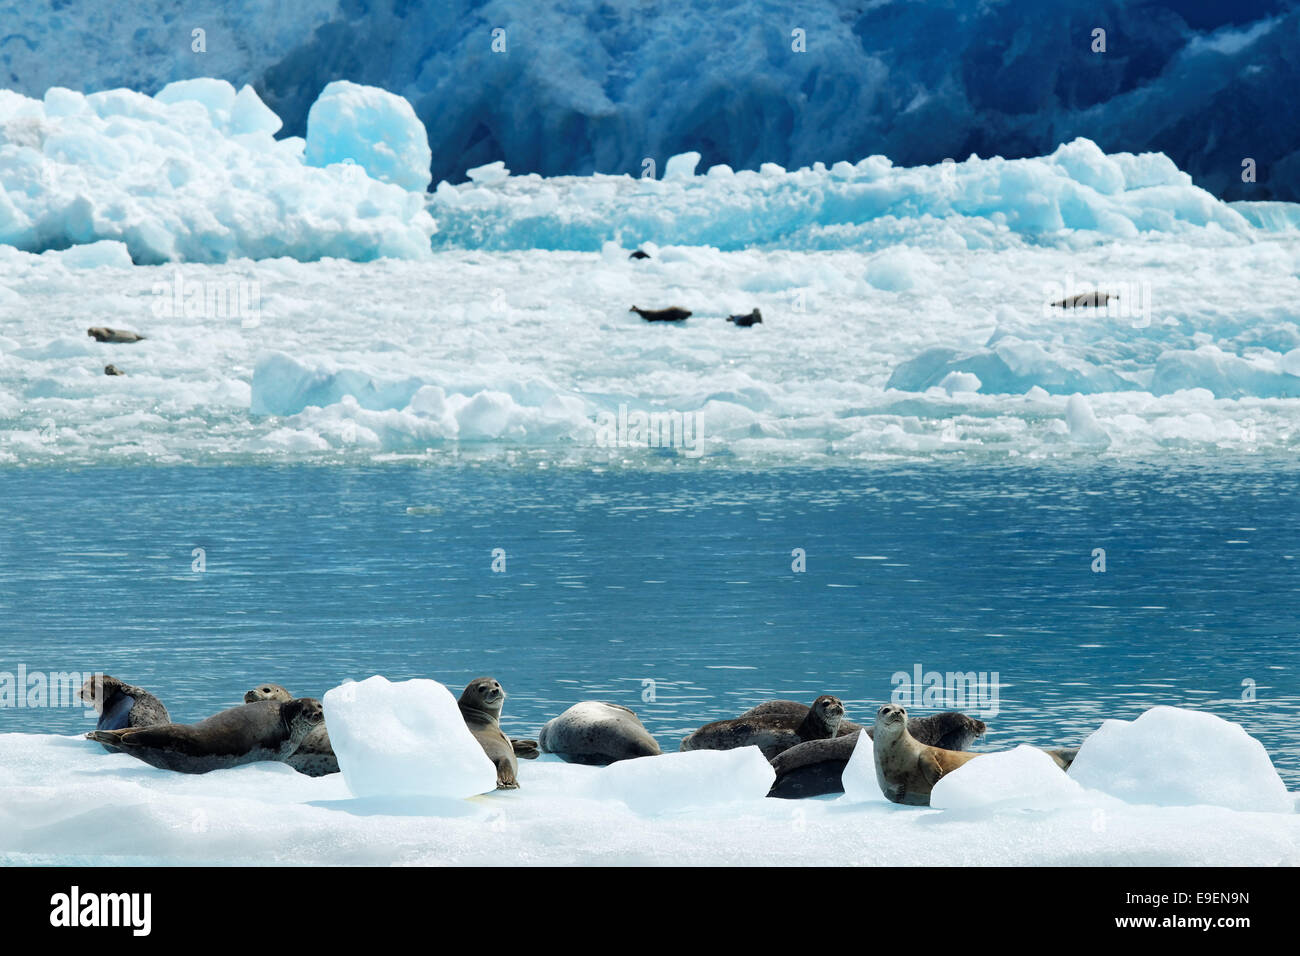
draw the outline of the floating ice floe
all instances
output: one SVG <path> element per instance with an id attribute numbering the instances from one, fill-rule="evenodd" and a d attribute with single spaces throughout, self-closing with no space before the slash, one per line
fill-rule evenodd
<path id="1" fill-rule="evenodd" d="M 274 762 L 197 775 L 167 773 L 77 737 L 0 733 L 0 863 L 474 864 L 865 865 L 1300 865 L 1300 817 L 1257 743 L 1235 725 L 1189 711 L 1161 707 L 1131 722 L 1109 722 L 1091 738 L 1067 776 L 1042 752 L 1027 747 L 982 755 L 940 782 L 931 808 L 890 805 L 876 786 L 870 741 L 863 734 L 844 773 L 845 797 L 796 801 L 767 799 L 773 771 L 756 751 L 671 753 L 597 768 L 565 763 L 549 755 L 519 763 L 520 790 L 469 796 L 496 778 L 450 765 L 442 745 L 470 756 L 473 737 L 458 737 L 450 694 L 428 695 L 424 680 L 394 684 L 373 680 L 334 689 L 326 697 L 327 720 L 345 772 L 313 779 Z M 358 768 L 358 748 L 384 750 L 392 751 Z M 352 792 L 359 769 L 366 797 Z M 358 694 L 350 703 L 337 698 L 351 686 Z"/>

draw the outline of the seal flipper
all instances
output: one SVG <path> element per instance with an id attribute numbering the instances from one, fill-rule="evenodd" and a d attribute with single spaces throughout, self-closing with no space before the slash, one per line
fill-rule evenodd
<path id="1" fill-rule="evenodd" d="M 497 776 L 497 790 L 508 790 L 519 789 L 515 768 L 510 760 L 502 759 L 496 762 Z"/>
<path id="2" fill-rule="evenodd" d="M 101 743 L 105 746 L 115 750 L 119 749 L 121 740 L 121 732 L 118 730 L 111 730 L 107 731 L 97 730 L 85 734 L 86 739 Z"/>
<path id="3" fill-rule="evenodd" d="M 115 697 L 111 705 L 104 710 L 97 722 L 96 730 L 118 730 L 128 727 L 130 713 L 136 702 L 133 696 L 123 693 L 118 693 Z"/>
<path id="4" fill-rule="evenodd" d="M 534 740 L 510 738 L 510 742 L 516 757 L 524 759 L 535 759 L 539 757 L 540 753 L 538 742 Z"/>

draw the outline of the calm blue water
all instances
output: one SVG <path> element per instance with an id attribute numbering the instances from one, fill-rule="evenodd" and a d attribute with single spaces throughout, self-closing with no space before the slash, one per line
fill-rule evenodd
<path id="1" fill-rule="evenodd" d="M 1296 470 L 1091 465 L 1025 467 L 922 465 L 837 470 L 713 471 L 690 467 L 618 472 L 473 466 L 10 469 L 0 472 L 0 670 L 103 670 L 156 691 L 178 720 L 196 720 L 240 701 L 244 689 L 271 679 L 302 695 L 319 695 L 345 678 L 431 676 L 456 689 L 483 673 L 499 677 L 510 694 L 503 723 L 514 736 L 533 735 L 544 720 L 580 699 L 605 698 L 634 707 L 668 749 L 688 730 L 769 697 L 842 696 L 852 718 L 867 719 L 890 694 L 895 670 L 997 671 L 1000 709 L 980 750 L 1031 742 L 1076 744 L 1106 716 L 1130 718 L 1158 702 L 1206 709 L 1240 722 L 1265 743 L 1290 787 L 1300 786 L 1300 652 L 1296 638 L 1300 508 Z M 81 731 L 88 723 L 75 710 L 0 709 L 0 731 Z M 807 573 L 791 572 L 792 548 L 807 550 Z M 1089 570 L 1096 547 L 1106 548 L 1107 573 Z M 493 548 L 506 551 L 506 573 L 491 572 Z M 191 571 L 193 548 L 206 550 L 206 572 Z M 642 701 L 643 680 L 656 681 L 654 702 Z M 1257 684 L 1255 702 L 1241 700 L 1247 678 Z"/>

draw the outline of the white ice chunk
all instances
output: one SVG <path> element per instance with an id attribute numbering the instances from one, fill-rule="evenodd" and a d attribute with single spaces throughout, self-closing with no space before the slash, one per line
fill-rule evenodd
<path id="1" fill-rule="evenodd" d="M 1066 408 L 1066 419 L 1071 440 L 1084 445 L 1105 447 L 1110 444 L 1110 437 L 1098 421 L 1087 399 L 1082 394 L 1074 394 L 1069 398 Z"/>
<path id="2" fill-rule="evenodd" d="M 670 157 L 665 165 L 663 180 L 688 180 L 694 177 L 696 167 L 701 159 L 701 153 L 694 151 L 690 151 Z"/>
<path id="3" fill-rule="evenodd" d="M 76 246 L 57 252 L 45 254 L 56 257 L 65 267 L 72 269 L 90 269 L 102 267 L 123 268 L 130 269 L 133 264 L 129 251 L 125 243 L 111 240 L 102 240 L 97 242 Z"/>
<path id="4" fill-rule="evenodd" d="M 874 748 L 872 739 L 864 732 L 859 735 L 850 759 L 842 773 L 842 784 L 844 788 L 844 800 L 848 802 L 888 802 L 881 789 L 877 778 L 874 759 Z"/>
<path id="5" fill-rule="evenodd" d="M 413 192 L 425 192 L 431 180 L 430 165 L 432 157 L 425 128 L 406 99 L 382 89 L 340 80 L 327 85 L 308 113 L 305 157 L 308 165 L 321 167 L 352 160 L 372 177 Z"/>
<path id="6" fill-rule="evenodd" d="M 939 386 L 945 390 L 951 395 L 959 393 L 975 393 L 979 391 L 982 383 L 978 376 L 971 373 L 954 371 L 949 373 L 939 382 Z"/>
<path id="7" fill-rule="evenodd" d="M 1051 757 L 1042 750 L 1028 745 L 1021 745 L 1009 751 L 983 754 L 939 780 L 932 790 L 930 806 L 941 809 L 966 810 L 991 808 L 1048 809 L 1075 804 L 1087 799 L 1084 788 L 1064 772 Z"/>
<path id="8" fill-rule="evenodd" d="M 394 683 L 378 675 L 361 682 L 344 684 L 325 693 L 323 700 L 330 739 L 349 790 L 357 797 L 414 795 L 444 798 L 465 798 L 496 789 L 496 769 L 466 726 L 453 694 L 434 680 L 420 679 Z"/>
<path id="9" fill-rule="evenodd" d="M 467 170 L 466 175 L 473 182 L 484 185 L 488 185 L 502 182 L 509 178 L 510 172 L 503 161 L 496 161 L 482 166 Z"/>
<path id="10" fill-rule="evenodd" d="M 1130 803 L 1175 806 L 1211 805 L 1234 809 L 1294 813 L 1294 799 L 1275 770 L 1263 745 L 1239 725 L 1208 713 L 1158 705 L 1132 721 L 1109 719 L 1084 742 L 1070 769 L 1070 776 L 1083 786 L 1108 793 Z"/>

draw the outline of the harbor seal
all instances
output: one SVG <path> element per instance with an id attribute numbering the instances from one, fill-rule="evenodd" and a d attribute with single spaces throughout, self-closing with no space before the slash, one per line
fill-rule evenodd
<path id="1" fill-rule="evenodd" d="M 901 706 L 887 703 L 878 710 L 873 734 L 874 756 L 877 779 L 883 793 L 892 802 L 909 805 L 929 806 L 932 787 L 944 776 L 976 758 L 978 754 L 944 749 L 920 743 L 909 733 L 906 710 Z"/>
<path id="2" fill-rule="evenodd" d="M 107 376 L 120 376 L 125 375 L 125 373 L 112 364 L 107 364 L 104 369 L 104 374 Z"/>
<path id="3" fill-rule="evenodd" d="M 842 774 L 857 744 L 859 729 L 848 734 L 842 733 L 838 737 L 802 743 L 780 754 L 771 761 L 777 777 L 767 796 L 776 798 L 796 799 L 843 792 Z M 910 717 L 907 724 L 908 732 L 920 743 L 948 750 L 965 751 L 987 730 L 986 723 L 958 712 L 950 711 L 923 717 Z M 865 728 L 869 738 L 874 736 L 874 728 Z"/>
<path id="4" fill-rule="evenodd" d="M 155 767 L 185 773 L 199 774 L 261 761 L 281 762 L 295 751 L 308 734 L 323 721 L 323 708 L 319 699 L 303 698 L 286 702 L 265 700 L 230 708 L 195 724 L 170 723 L 142 728 L 89 732 L 86 736 L 108 746 L 113 751 L 129 754 Z"/>
<path id="5" fill-rule="evenodd" d="M 1051 303 L 1051 307 L 1064 308 L 1100 307 L 1107 305 L 1111 298 L 1118 300 L 1118 295 L 1096 291 L 1079 294 Z"/>
<path id="6" fill-rule="evenodd" d="M 729 315 L 726 320 L 740 327 L 750 327 L 756 324 L 762 324 L 762 317 L 761 312 L 758 308 L 754 308 L 749 314 L 739 315 Z"/>
<path id="7" fill-rule="evenodd" d="M 501 730 L 499 721 L 506 694 L 500 683 L 492 677 L 481 677 L 469 682 L 457 703 L 467 726 L 497 769 L 497 789 L 518 789 L 517 762 L 513 746 Z"/>
<path id="8" fill-rule="evenodd" d="M 170 717 L 166 708 L 157 697 L 145 690 L 108 675 L 100 675 L 87 679 L 78 693 L 79 698 L 91 704 L 99 715 L 95 730 L 106 731 L 152 726 L 170 723 Z M 111 752 L 113 748 L 104 745 Z"/>
<path id="9" fill-rule="evenodd" d="M 603 766 L 622 760 L 659 755 L 661 750 L 656 740 L 646 729 L 636 714 L 626 707 L 601 701 L 585 701 L 574 705 L 543 725 L 537 742 L 543 752 L 555 754 L 568 763 Z"/>
<path id="10" fill-rule="evenodd" d="M 1042 748 L 1058 765 L 1063 770 L 1068 771 L 1078 753 L 1080 748 L 1053 748 L 1052 749 Z"/>
<path id="11" fill-rule="evenodd" d="M 629 311 L 635 312 L 645 320 L 650 322 L 663 321 L 673 322 L 682 321 L 692 315 L 691 311 L 677 307 L 655 310 L 644 310 L 633 305 Z"/>
<path id="12" fill-rule="evenodd" d="M 326 724 L 322 718 L 321 723 L 310 731 L 294 752 L 282 761 L 294 769 L 308 776 L 317 777 L 339 772 L 338 760 L 333 750 Z M 246 704 L 264 700 L 287 702 L 294 699 L 287 689 L 278 684 L 266 683 L 246 692 L 243 699 Z"/>
<path id="13" fill-rule="evenodd" d="M 119 344 L 132 343 L 144 340 L 145 336 L 134 332 L 103 327 L 90 327 L 87 332 L 88 336 L 95 338 L 98 343 L 115 343 Z"/>
<path id="14" fill-rule="evenodd" d="M 809 705 L 797 701 L 780 699 L 762 702 L 740 715 L 741 719 L 766 715 L 783 715 L 797 718 L 801 720 L 807 715 L 810 709 Z M 838 736 L 855 736 L 863 727 L 843 717 L 839 725 Z"/>
<path id="15" fill-rule="evenodd" d="M 835 696 L 823 695 L 802 716 L 796 711 L 777 712 L 773 711 L 709 723 L 685 737 L 680 746 L 680 751 L 703 750 L 727 750 L 750 745 L 758 746 L 769 761 L 781 753 L 805 741 L 832 738 L 837 735 L 844 713 L 843 703 Z"/>

